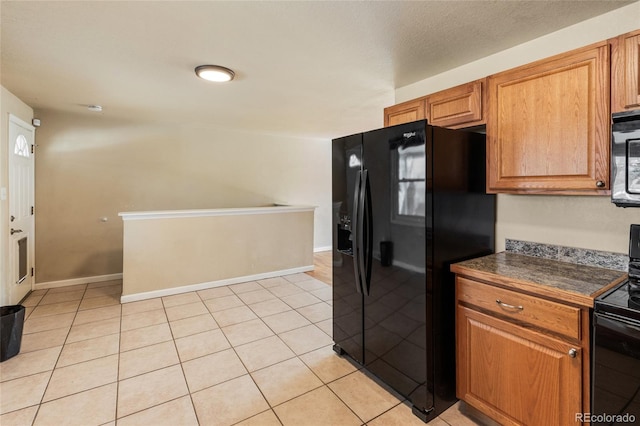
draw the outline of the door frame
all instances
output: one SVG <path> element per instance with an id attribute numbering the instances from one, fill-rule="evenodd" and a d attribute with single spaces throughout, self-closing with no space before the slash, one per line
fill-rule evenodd
<path id="1" fill-rule="evenodd" d="M 14 278 L 17 273 L 15 269 L 17 260 L 12 238 L 9 232 L 11 225 L 10 217 L 12 213 L 12 196 L 13 184 L 12 179 L 13 145 L 14 141 L 10 140 L 11 126 L 16 125 L 31 132 L 31 157 L 30 161 L 32 161 L 31 172 L 30 205 L 34 207 L 34 211 L 29 220 L 30 234 L 28 238 L 27 256 L 30 261 L 26 267 L 33 268 L 34 275 L 27 268 L 27 275 L 30 280 L 29 290 L 33 290 L 35 284 L 35 144 L 35 131 L 36 127 L 13 114 L 8 113 L 7 140 L 7 167 L 8 175 L 7 186 L 8 190 L 7 205 L 7 227 L 5 231 L 6 247 L 8 248 L 7 259 L 6 283 L 9 287 L 8 296 L 10 300 L 4 301 L 13 304 L 18 303 L 20 300 L 12 300 L 15 295 L 15 290 L 13 286 L 18 285 L 15 281 Z"/>

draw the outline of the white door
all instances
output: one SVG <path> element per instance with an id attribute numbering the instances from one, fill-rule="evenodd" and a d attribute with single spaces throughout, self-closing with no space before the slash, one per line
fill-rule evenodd
<path id="1" fill-rule="evenodd" d="M 9 240 L 10 244 L 9 257 L 9 268 L 10 304 L 17 304 L 32 288 L 34 279 L 33 275 L 34 259 L 34 189 L 34 127 L 10 114 L 9 119 L 9 216 L 10 221 Z"/>

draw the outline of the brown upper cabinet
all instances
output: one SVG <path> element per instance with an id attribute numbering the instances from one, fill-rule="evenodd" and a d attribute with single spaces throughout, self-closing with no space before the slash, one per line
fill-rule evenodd
<path id="1" fill-rule="evenodd" d="M 411 122 L 418 120 L 425 119 L 425 97 L 424 97 L 388 107 L 384 109 L 384 126 L 386 127 Z"/>
<path id="2" fill-rule="evenodd" d="M 487 79 L 483 79 L 468 83 L 389 107 L 384 109 L 384 123 L 385 127 L 423 119 L 427 119 L 430 125 L 451 128 L 463 128 L 485 124 L 483 112 L 485 108 L 483 89 Z"/>
<path id="3" fill-rule="evenodd" d="M 602 42 L 516 68 L 488 77 L 487 160 L 487 192 L 523 193 L 606 194 L 609 188 L 610 105 L 609 98 L 609 44 Z"/>
<path id="4" fill-rule="evenodd" d="M 426 97 L 427 110 L 426 114 L 429 124 L 440 127 L 455 128 L 461 128 L 485 124 L 483 113 L 484 107 L 483 87 L 485 84 L 486 79 L 483 79 L 458 86 L 432 94 Z"/>
<path id="5" fill-rule="evenodd" d="M 487 144 L 487 192 L 494 193 L 608 195 L 610 188 L 610 113 L 640 108 L 640 29 L 608 40 L 538 61 L 465 84 L 386 108 L 384 112 L 385 127 L 426 118 L 431 125 L 453 128 L 467 128 L 486 124 Z"/>
<path id="6" fill-rule="evenodd" d="M 621 35 L 609 41 L 611 45 L 611 106 L 612 112 L 620 112 L 640 108 L 640 29 L 633 32 Z"/>

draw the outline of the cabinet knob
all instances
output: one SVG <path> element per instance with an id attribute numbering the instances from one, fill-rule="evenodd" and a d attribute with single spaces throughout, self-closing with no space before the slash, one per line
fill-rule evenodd
<path id="1" fill-rule="evenodd" d="M 605 187 L 605 182 L 601 180 L 600 180 L 596 182 L 596 186 L 599 188 L 601 188 Z"/>
<path id="2" fill-rule="evenodd" d="M 572 358 L 576 358 L 577 354 L 577 350 L 573 348 L 568 351 L 568 355 Z"/>

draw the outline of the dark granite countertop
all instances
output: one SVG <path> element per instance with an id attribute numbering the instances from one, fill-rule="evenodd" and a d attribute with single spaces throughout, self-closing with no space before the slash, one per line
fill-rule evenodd
<path id="1" fill-rule="evenodd" d="M 507 288 L 511 287 L 534 294 L 538 294 L 585 306 L 592 307 L 594 298 L 609 288 L 627 278 L 627 273 L 620 271 L 583 265 L 506 252 L 494 254 L 453 264 L 450 269 L 455 273 L 482 280 L 489 280 Z"/>

